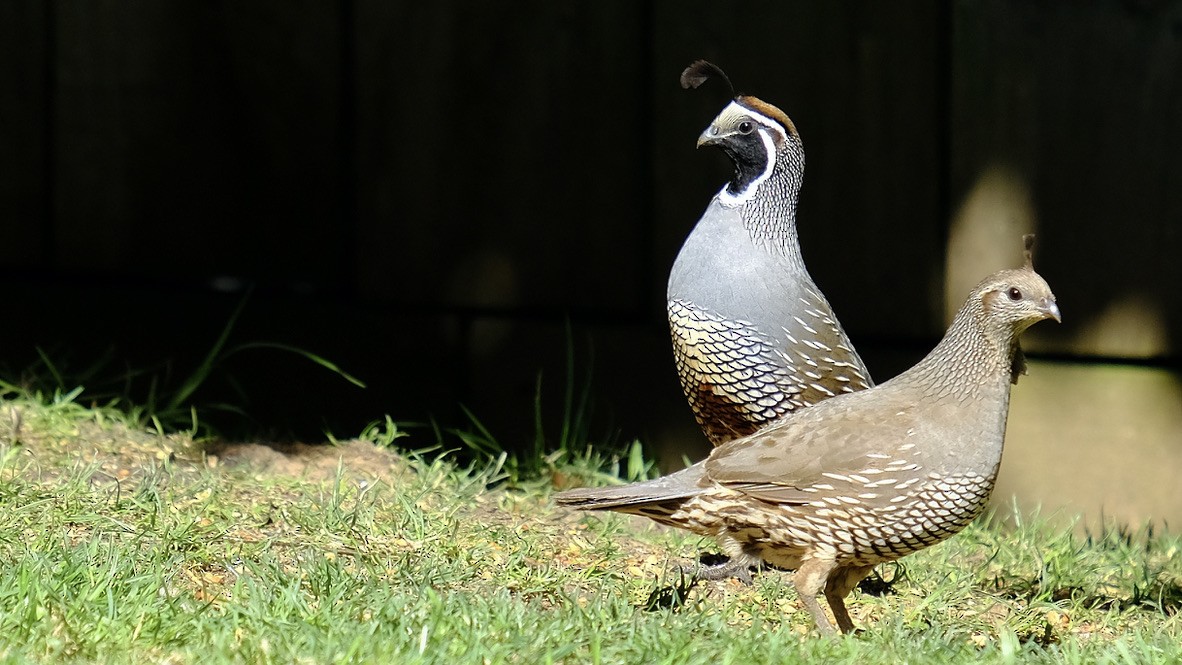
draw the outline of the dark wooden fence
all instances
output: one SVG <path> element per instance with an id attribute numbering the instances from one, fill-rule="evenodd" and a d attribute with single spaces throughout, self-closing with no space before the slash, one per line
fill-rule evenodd
<path id="1" fill-rule="evenodd" d="M 675 384 L 662 317 L 664 277 L 680 242 L 729 171 L 721 154 L 694 153 L 694 139 L 726 100 L 721 85 L 686 93 L 676 83 L 681 68 L 702 56 L 724 66 L 739 88 L 784 107 L 804 135 L 809 163 L 800 209 L 805 259 L 880 379 L 912 360 L 941 333 L 949 308 L 979 276 L 1019 259 L 1017 233 L 1038 230 L 1038 266 L 1057 291 L 1067 322 L 1038 329 L 1029 347 L 1061 356 L 1170 360 L 1182 345 L 1182 168 L 1182 3 L 1139 0 L 1064 3 L 986 0 L 943 3 L 623 1 L 567 2 L 162 2 L 13 0 L 0 5 L 0 255 L 7 279 L 0 359 L 17 368 L 31 361 L 37 344 L 81 361 L 105 348 L 132 367 L 170 356 L 179 374 L 210 346 L 248 282 L 257 286 L 234 337 L 295 343 L 334 359 L 370 384 L 361 392 L 290 358 L 248 353 L 227 364 L 250 395 L 253 415 L 280 432 L 330 427 L 347 434 L 379 415 L 456 422 L 462 401 L 512 444 L 530 431 L 539 370 L 547 418 L 558 417 L 569 322 L 580 375 L 592 365 L 598 424 L 655 440 L 698 440 Z"/>

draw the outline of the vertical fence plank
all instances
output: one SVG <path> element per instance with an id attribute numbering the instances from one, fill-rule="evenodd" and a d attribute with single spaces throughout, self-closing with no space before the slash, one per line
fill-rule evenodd
<path id="1" fill-rule="evenodd" d="M 46 133 L 49 109 L 46 91 L 49 65 L 46 23 L 48 14 L 45 4 L 36 0 L 19 0 L 0 4 L 0 81 L 7 82 L 0 87 L 0 225 L 4 239 L 0 244 L 0 264 L 7 266 L 37 266 L 48 258 L 47 238 L 44 225 L 50 184 L 47 177 Z"/>

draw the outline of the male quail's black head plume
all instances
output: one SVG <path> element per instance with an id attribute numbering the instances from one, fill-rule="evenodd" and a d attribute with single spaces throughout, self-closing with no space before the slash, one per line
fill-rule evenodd
<path id="1" fill-rule="evenodd" d="M 1028 265 L 989 276 L 973 290 L 938 346 L 916 366 L 875 388 L 836 397 L 790 414 L 757 433 L 722 444 L 703 462 L 656 480 L 613 488 L 576 490 L 555 495 L 558 503 L 588 510 L 611 510 L 643 515 L 663 523 L 715 537 L 735 562 L 744 566 L 761 561 L 797 571 L 793 581 L 802 601 L 823 633 L 834 629 L 815 596 L 823 592 L 843 633 L 854 629 L 843 599 L 878 563 L 891 561 L 941 541 L 959 531 L 981 512 L 992 490 L 1001 458 L 1011 385 L 1011 370 L 1021 332 L 1041 319 L 1061 319 L 1055 299 L 1047 283 Z"/>
<path id="2" fill-rule="evenodd" d="M 719 147 L 733 161 L 734 177 L 713 199 L 683 245 L 670 274 L 666 299 L 676 364 L 683 390 L 702 429 L 715 445 L 752 432 L 790 412 L 839 394 L 872 386 L 871 378 L 826 300 L 805 269 L 798 244 L 795 215 L 804 166 L 803 146 L 793 122 L 778 108 L 749 95 L 737 95 L 702 134 L 697 145 Z M 712 76 L 731 84 L 723 71 L 701 59 L 687 67 L 681 77 L 682 86 L 696 88 Z"/>
<path id="3" fill-rule="evenodd" d="M 721 78 L 727 85 L 730 90 L 731 96 L 734 96 L 734 90 L 729 78 L 719 67 L 705 60 L 698 60 L 690 64 L 682 73 L 680 78 L 681 86 L 686 89 L 696 89 L 712 77 Z"/>

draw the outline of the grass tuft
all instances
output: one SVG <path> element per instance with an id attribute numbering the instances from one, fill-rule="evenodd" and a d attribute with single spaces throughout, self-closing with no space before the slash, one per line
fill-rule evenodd
<path id="1" fill-rule="evenodd" d="M 619 446 L 611 436 L 594 437 L 591 432 L 592 402 L 591 398 L 592 372 L 588 368 L 579 379 L 572 332 L 568 321 L 566 330 L 565 377 L 562 389 L 561 410 L 557 417 L 556 435 L 549 435 L 543 402 L 543 376 L 539 373 L 535 384 L 533 421 L 534 433 L 524 445 L 505 445 L 467 406 L 461 405 L 468 427 L 442 428 L 435 423 L 429 424 L 437 449 L 448 450 L 453 440 L 472 459 L 498 465 L 504 469 L 504 481 L 512 487 L 541 484 L 562 487 L 579 484 L 642 480 L 653 476 L 656 469 L 655 463 L 645 455 L 643 444 L 638 439 Z M 422 423 L 402 423 L 403 428 L 425 428 Z M 593 364 L 593 351 L 589 345 L 587 367 Z"/>

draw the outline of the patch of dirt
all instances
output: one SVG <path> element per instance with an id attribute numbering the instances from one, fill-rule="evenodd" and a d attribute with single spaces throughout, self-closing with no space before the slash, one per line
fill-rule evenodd
<path id="1" fill-rule="evenodd" d="M 405 459 L 391 449 L 379 447 L 368 441 L 352 440 L 333 445 L 279 444 L 240 443 L 236 444 L 217 443 L 208 445 L 205 450 L 207 462 L 211 467 L 222 466 L 244 469 L 259 474 L 288 476 L 317 481 L 332 480 L 340 472 L 350 477 L 373 481 L 382 480 L 390 481 L 407 473 Z"/>
<path id="2" fill-rule="evenodd" d="M 10 450 L 31 463 L 18 466 L 22 475 L 44 482 L 52 482 L 72 466 L 85 465 L 93 468 L 92 482 L 135 480 L 157 468 L 167 467 L 171 476 L 192 474 L 202 467 L 235 469 L 255 474 L 289 476 L 318 482 L 332 480 L 340 472 L 350 479 L 392 482 L 409 472 L 405 459 L 392 449 L 377 446 L 368 441 L 352 440 L 333 445 L 233 443 L 199 443 L 184 435 L 162 435 L 127 427 L 111 420 L 57 419 L 48 417 L 37 409 L 8 404 L 0 412 L 0 448 Z M 73 460 L 73 465 L 60 463 L 62 459 Z"/>

